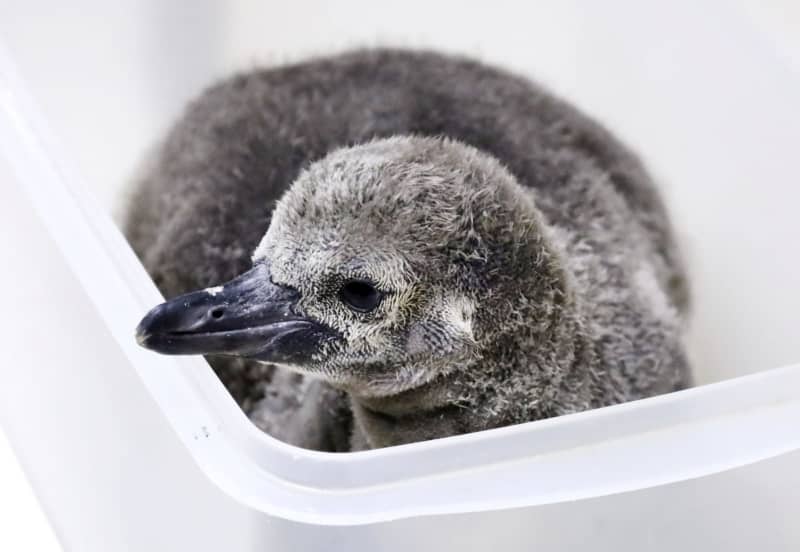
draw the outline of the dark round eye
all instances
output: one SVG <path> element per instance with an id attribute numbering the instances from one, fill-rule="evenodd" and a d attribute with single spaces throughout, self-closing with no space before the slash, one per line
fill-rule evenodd
<path id="1" fill-rule="evenodd" d="M 339 294 L 341 300 L 351 309 L 361 312 L 368 312 L 374 310 L 378 305 L 382 298 L 382 293 L 370 282 L 359 280 L 348 280 L 341 288 Z"/>

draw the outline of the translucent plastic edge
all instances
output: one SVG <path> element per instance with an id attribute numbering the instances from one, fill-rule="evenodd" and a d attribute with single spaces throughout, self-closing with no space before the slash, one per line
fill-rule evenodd
<path id="1" fill-rule="evenodd" d="M 163 299 L 107 213 L 99 208 L 58 153 L 62 152 L 31 99 L 6 52 L 0 44 L 0 145 L 38 214 L 125 355 L 196 462 L 210 478 L 229 495 L 255 509 L 287 519 L 319 524 L 360 524 L 420 515 L 490 510 L 590 498 L 686 480 L 738 467 L 800 448 L 800 428 L 795 428 L 800 406 L 800 366 L 774 370 L 681 392 L 583 413 L 472 434 L 366 452 L 343 454 L 320 453 L 292 447 L 263 434 L 245 417 L 203 359 L 159 357 L 137 347 L 132 336 L 133 326 L 142 312 Z M 649 461 L 630 466 L 625 458 L 645 458 Z M 736 435 L 736 449 L 729 448 L 731 431 Z M 605 455 L 611 460 L 605 466 L 597 460 Z M 659 462 L 662 457 L 671 458 L 668 466 Z"/>

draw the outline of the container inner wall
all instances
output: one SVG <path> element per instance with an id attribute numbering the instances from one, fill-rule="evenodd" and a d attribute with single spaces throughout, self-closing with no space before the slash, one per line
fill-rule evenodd
<path id="1" fill-rule="evenodd" d="M 742 15 L 722 2 L 655 7 L 622 1 L 616 11 L 568 1 L 545 9 L 547 17 L 506 19 L 477 43 L 462 30 L 427 27 L 419 43 L 476 54 L 538 77 L 599 118 L 641 152 L 663 185 L 693 273 L 695 314 L 691 337 L 699 384 L 777 367 L 798 360 L 800 345 L 794 337 L 800 303 L 795 287 L 800 271 L 800 260 L 792 252 L 800 221 L 794 212 L 799 193 L 794 147 L 800 142 L 800 84 L 787 63 Z M 72 160 L 108 208 L 124 196 L 122 189 L 138 161 L 190 96 L 206 82 L 256 58 L 274 59 L 274 52 L 327 52 L 328 39 L 336 46 L 353 44 L 351 19 L 357 14 L 371 32 L 383 28 L 378 12 L 359 2 L 332 15 L 311 2 L 260 11 L 235 2 L 224 13 L 192 3 L 193 22 L 183 25 L 187 4 L 162 9 L 154 0 L 108 7 L 92 0 L 65 8 L 42 0 L 11 7 L 0 0 L 0 32 L 64 148 L 55 155 Z M 207 487 L 208 506 L 200 504 L 192 518 L 209 522 L 218 501 L 236 500 L 231 524 L 249 533 L 254 512 L 327 523 L 363 523 L 347 517 L 346 504 L 364 504 L 376 493 L 403 499 L 386 503 L 387 519 L 434 512 L 415 509 L 422 489 L 440 489 L 435 498 L 468 497 L 454 509 L 508 508 L 512 501 L 478 502 L 500 485 L 512 495 L 519 481 L 546 473 L 523 469 L 528 465 L 543 467 L 553 458 L 532 456 L 523 439 L 517 439 L 521 457 L 471 469 L 474 458 L 464 458 L 463 470 L 431 476 L 423 465 L 405 479 L 410 461 L 469 448 L 448 443 L 337 459 L 287 449 L 247 434 L 229 418 L 221 417 L 249 460 L 227 457 L 213 465 L 192 448 L 191 417 L 180 418 L 179 408 L 172 423 L 208 476 L 234 493 L 216 495 Z M 138 422 L 164 420 L 143 387 L 127 401 L 105 400 L 126 395 L 99 374 L 87 375 L 92 385 L 70 387 L 63 397 L 65 423 L 96 425 L 96 439 L 73 456 L 62 456 L 69 446 L 62 441 L 36 442 L 29 429 L 16 432 L 32 474 L 49 472 L 45 443 L 55 446 L 63 462 L 52 487 L 70 500 L 75 489 L 57 480 L 75 475 L 89 489 L 95 474 L 116 484 L 107 495 L 91 497 L 97 515 L 123 493 L 134 493 L 130 511 L 145 511 L 147 505 L 125 479 L 140 466 L 125 453 L 153 454 L 141 466 L 174 461 L 173 470 L 152 469 L 162 475 L 183 473 L 190 459 L 163 428 L 154 430 L 155 440 L 137 451 L 128 436 L 150 435 Z M 679 423 L 665 430 L 676 443 L 693 443 L 697 451 L 724 446 L 729 458 L 751 452 L 737 449 L 740 429 L 772 428 L 762 438 L 776 456 L 795 448 L 796 428 L 786 422 L 798 409 L 788 385 L 774 405 L 756 405 L 757 415 L 731 424 L 728 411 L 708 423 L 716 440 L 707 442 Z M 20 414 L 36 412 L 35 389 L 25 386 L 26 400 L 12 401 L 2 423 L 24 425 Z M 93 448 L 109 445 L 112 453 L 96 456 L 99 466 L 119 466 L 119 476 L 86 470 Z M 115 433 L 115 427 L 91 415 L 116 407 L 132 430 Z M 193 477 L 176 475 L 178 484 L 161 486 L 171 496 L 192 496 Z M 81 366 L 81 351 L 65 348 L 71 355 L 50 351 L 47 356 L 62 361 L 50 369 Z M 397 476 L 391 484 L 358 484 L 358 477 L 379 465 L 370 475 Z M 637 469 L 666 466 L 675 459 L 643 457 Z M 467 436 L 473 450 L 506 434 Z M 54 49 L 35 29 L 42 29 L 71 47 Z M 621 472 L 579 472 L 602 483 Z M 325 19 L 339 35 L 308 32 Z M 466 475 L 480 472 L 486 485 L 473 489 Z M 131 367 L 111 361 L 125 379 L 134 375 Z M 112 345 L 97 346 L 98 353 L 121 356 Z M 564 451 L 577 467 L 584 460 L 572 449 Z M 64 374 L 44 371 L 38 374 L 51 383 Z M 97 319 L 87 335 L 106 335 Z M 604 450 L 612 459 L 619 442 L 607 442 Z M 531 428 L 507 428 L 512 434 L 533 435 Z M 8 272 L 2 283 L 11 287 L 20 277 Z M 482 15 L 465 7 L 464 17 L 479 21 Z M 496 474 L 520 476 L 494 485 Z M 653 433 L 643 436 L 662 448 L 665 443 Z M 712 464 L 701 466 L 708 471 L 732 467 Z M 46 488 L 47 478 L 36 479 L 36 488 Z M 45 417 L 35 418 L 45 436 Z M 320 507 L 336 502 L 343 511 Z M 111 526 L 120 535 L 131 527 Z M 167 43 L 180 45 L 166 55 Z M 73 503 L 57 500 L 62 510 Z M 625 25 L 633 17 L 641 24 Z M 13 239 L 3 245 L 13 251 Z M 168 400 L 168 388 L 158 399 Z"/>
<path id="2" fill-rule="evenodd" d="M 793 254 L 794 236 L 800 235 L 800 219 L 794 211 L 800 197 L 795 152 L 800 139 L 800 110 L 795 109 L 800 87 L 785 52 L 775 49 L 787 36 L 765 34 L 764 18 L 753 18 L 758 3 L 744 2 L 749 11 L 719 0 L 698 6 L 688 1 L 650 7 L 629 0 L 602 7 L 575 1 L 536 4 L 536 17 L 487 18 L 483 10 L 459 5 L 459 25 L 441 26 L 453 6 L 415 2 L 389 19 L 373 2 L 356 1 L 332 11 L 323 3 L 307 0 L 287 4 L 232 2 L 222 5 L 181 1 L 166 6 L 154 0 L 110 4 L 93 0 L 66 4 L 42 0 L 22 3 L 0 0 L 0 31 L 53 128 L 102 203 L 112 210 L 124 202 L 124 189 L 135 168 L 188 99 L 213 80 L 239 69 L 355 46 L 382 43 L 426 46 L 472 54 L 530 75 L 567 97 L 609 126 L 641 154 L 660 181 L 690 265 L 694 296 L 694 309 L 690 340 L 697 383 L 706 383 L 787 364 L 800 359 L 800 343 L 793 334 L 800 318 L 800 297 L 795 287 L 800 278 L 800 257 Z M 468 30 L 477 25 L 484 30 L 478 38 Z M 525 9 L 513 3 L 508 11 Z"/>

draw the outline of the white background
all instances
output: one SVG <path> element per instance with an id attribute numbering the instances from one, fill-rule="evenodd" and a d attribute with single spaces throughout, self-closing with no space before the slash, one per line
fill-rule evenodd
<path id="1" fill-rule="evenodd" d="M 67 152 L 105 206 L 118 208 L 124 185 L 144 153 L 188 99 L 212 79 L 243 68 L 349 47 L 375 44 L 424 45 L 476 55 L 529 74 L 607 123 L 644 157 L 662 183 L 691 264 L 696 302 L 691 344 L 701 383 L 800 360 L 800 342 L 795 338 L 800 310 L 800 268 L 795 240 L 799 233 L 800 174 L 795 164 L 800 135 L 800 83 L 800 3 L 785 1 L 643 3 L 634 1 L 495 2 L 478 4 L 462 2 L 208 2 L 139 0 L 126 3 L 83 0 L 60 2 L 0 0 L 0 39 L 8 44 Z M 58 548 L 5 440 L 0 437 L 0 550 L 54 550 Z"/>

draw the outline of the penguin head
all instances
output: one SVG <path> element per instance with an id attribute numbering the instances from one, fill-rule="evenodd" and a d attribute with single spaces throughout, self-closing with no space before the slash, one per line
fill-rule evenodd
<path id="1" fill-rule="evenodd" d="M 253 268 L 226 284 L 180 296 L 153 309 L 140 324 L 136 334 L 141 345 L 166 354 L 227 354 L 260 360 L 321 377 L 334 386 L 361 396 L 388 396 L 418 387 L 491 352 L 507 333 L 518 331 L 532 320 L 519 316 L 521 304 L 550 302 L 559 286 L 553 266 L 557 262 L 542 236 L 542 223 L 530 195 L 523 192 L 512 175 L 489 155 L 451 139 L 395 137 L 334 151 L 302 172 L 274 209 L 269 228 L 253 256 Z"/>

